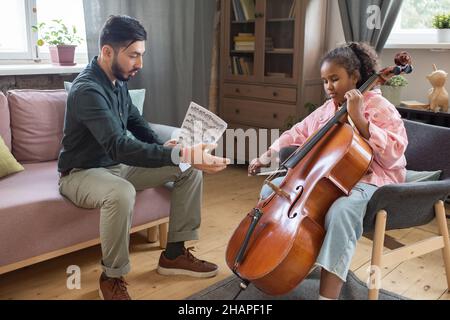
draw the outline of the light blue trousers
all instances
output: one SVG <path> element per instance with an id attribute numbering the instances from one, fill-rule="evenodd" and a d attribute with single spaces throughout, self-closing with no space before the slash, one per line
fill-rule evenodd
<path id="1" fill-rule="evenodd" d="M 378 190 L 376 186 L 364 183 L 358 183 L 352 190 L 349 196 L 341 197 L 335 201 L 328 211 L 325 220 L 326 235 L 315 265 L 323 268 L 337 276 L 345 282 L 353 255 L 356 247 L 357 240 L 362 236 L 363 230 L 363 221 L 366 211 L 367 204 L 375 191 Z M 261 191 L 261 199 L 267 198 L 272 192 L 271 188 L 265 184 Z M 282 181 L 284 177 L 273 179 L 272 183 L 279 185 Z"/>

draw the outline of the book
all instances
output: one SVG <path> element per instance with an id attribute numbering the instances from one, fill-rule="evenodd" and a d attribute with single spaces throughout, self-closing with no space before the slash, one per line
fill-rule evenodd
<path id="1" fill-rule="evenodd" d="M 255 19 L 255 4 L 254 0 L 240 0 L 240 1 L 243 11 L 246 21 Z"/>
<path id="2" fill-rule="evenodd" d="M 256 40 L 254 36 L 237 36 L 233 38 L 235 42 L 246 41 L 250 41 L 255 42 L 255 40 Z"/>
<path id="3" fill-rule="evenodd" d="M 295 18 L 295 14 L 297 1 L 296 0 L 292 0 L 292 3 L 288 17 L 289 18 Z"/>
<path id="4" fill-rule="evenodd" d="M 401 102 L 400 106 L 414 109 L 423 110 L 429 110 L 429 104 L 424 103 L 417 101 L 401 101 Z"/>
<path id="5" fill-rule="evenodd" d="M 232 0 L 233 8 L 235 16 L 235 20 L 239 22 L 241 22 L 246 21 L 242 6 L 240 0 Z"/>

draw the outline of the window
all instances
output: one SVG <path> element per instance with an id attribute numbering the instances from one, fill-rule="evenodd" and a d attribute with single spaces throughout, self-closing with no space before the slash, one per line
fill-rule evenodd
<path id="1" fill-rule="evenodd" d="M 83 4 L 83 0 L 9 0 L 0 12 L 0 59 L 12 60 L 21 59 L 31 60 L 36 57 L 36 43 L 39 36 L 31 30 L 31 26 L 41 22 L 47 22 L 54 19 L 62 19 L 64 23 L 68 26 L 74 25 L 77 29 L 77 33 L 84 39 L 86 38 Z M 83 43 L 77 47 L 76 53 L 78 59 L 87 60 L 87 46 L 85 40 Z M 48 47 L 44 45 L 43 47 L 39 47 L 39 58 L 48 59 L 49 54 Z"/>
<path id="2" fill-rule="evenodd" d="M 387 42 L 387 47 L 393 47 L 396 45 L 431 45 L 437 43 L 437 35 L 436 31 L 432 26 L 432 19 L 435 14 L 444 13 L 450 13 L 450 0 L 404 0 L 396 21 L 395 25 Z"/>

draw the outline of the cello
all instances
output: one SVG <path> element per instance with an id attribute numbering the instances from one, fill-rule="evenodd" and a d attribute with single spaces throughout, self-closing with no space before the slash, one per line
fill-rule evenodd
<path id="1" fill-rule="evenodd" d="M 264 199 L 260 199 L 256 205 L 243 219 L 230 238 L 226 251 L 226 262 L 229 268 L 242 280 L 241 289 L 245 289 L 250 282 L 267 295 L 282 295 L 294 289 L 310 272 L 317 258 L 325 236 L 325 216 L 332 204 L 340 197 L 347 196 L 356 184 L 363 178 L 373 159 L 372 147 L 347 123 L 347 104 L 344 103 L 331 119 L 290 156 L 265 182 L 272 190 L 271 195 Z M 359 89 L 363 93 L 372 89 L 375 85 L 385 83 L 391 76 L 412 72 L 411 58 L 407 52 L 401 52 L 394 57 L 396 65 L 384 69 L 372 75 Z M 275 185 L 272 180 L 283 176 L 280 185 Z"/>

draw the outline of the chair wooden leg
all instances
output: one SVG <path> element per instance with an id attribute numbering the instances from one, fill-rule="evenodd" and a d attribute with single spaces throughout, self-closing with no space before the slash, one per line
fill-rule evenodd
<path id="1" fill-rule="evenodd" d="M 443 238 L 444 246 L 442 249 L 442 253 L 444 261 L 446 275 L 447 281 L 448 291 L 450 291 L 450 245 L 449 234 L 446 217 L 445 213 L 445 209 L 443 201 L 438 201 L 435 205 L 435 212 L 437 220 L 439 231 Z"/>
<path id="2" fill-rule="evenodd" d="M 152 227 L 147 229 L 147 241 L 150 243 L 155 243 L 158 239 L 158 226 L 154 226 Z"/>
<path id="3" fill-rule="evenodd" d="M 164 223 L 159 225 L 159 233 L 160 247 L 164 249 L 165 249 L 167 245 L 168 229 L 169 223 Z"/>
<path id="4" fill-rule="evenodd" d="M 379 293 L 379 289 L 381 285 L 381 258 L 383 253 L 385 232 L 387 216 L 387 212 L 384 210 L 380 210 L 377 214 L 374 235 L 373 243 L 372 252 L 369 280 L 369 287 L 368 300 L 377 300 Z"/>

